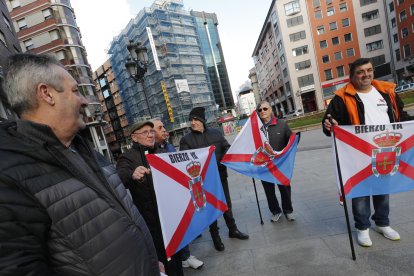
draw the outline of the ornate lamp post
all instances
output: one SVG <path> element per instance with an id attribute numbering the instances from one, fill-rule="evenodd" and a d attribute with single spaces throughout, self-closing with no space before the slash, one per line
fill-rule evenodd
<path id="1" fill-rule="evenodd" d="M 141 83 L 144 94 L 145 99 L 150 117 L 152 118 L 152 114 L 151 110 L 145 89 L 144 82 L 144 78 L 146 71 L 147 73 L 148 61 L 147 48 L 139 43 L 134 43 L 131 41 L 127 46 L 130 56 L 127 60 L 125 66 L 127 70 L 136 83 Z"/>

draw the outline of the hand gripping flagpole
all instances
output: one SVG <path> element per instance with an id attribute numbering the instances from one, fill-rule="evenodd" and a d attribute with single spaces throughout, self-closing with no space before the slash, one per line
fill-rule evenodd
<path id="1" fill-rule="evenodd" d="M 343 183 L 338 154 L 336 141 L 334 129 L 334 125 L 332 120 L 332 116 L 328 113 L 327 117 L 331 125 L 331 129 L 330 130 L 333 137 L 334 142 L 334 146 L 336 161 L 338 175 L 339 183 L 340 183 L 341 195 L 343 199 L 343 204 L 345 215 L 350 244 L 352 256 L 352 260 L 356 260 L 355 252 L 354 248 L 353 241 L 349 219 L 348 212 Z"/>
<path id="2" fill-rule="evenodd" d="M 260 219 L 262 226 L 264 223 L 262 217 L 261 211 L 259 203 L 257 191 L 256 186 L 255 180 L 253 177 L 252 179 L 254 186 L 255 194 L 258 208 Z"/>

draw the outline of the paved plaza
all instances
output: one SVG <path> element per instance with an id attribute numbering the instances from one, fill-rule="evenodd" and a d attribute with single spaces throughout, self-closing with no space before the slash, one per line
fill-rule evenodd
<path id="1" fill-rule="evenodd" d="M 343 207 L 339 205 L 338 194 L 334 172 L 332 153 L 330 147 L 330 139 L 324 136 L 320 128 L 314 130 L 303 132 L 297 155 L 292 187 L 292 201 L 297 220 L 289 223 L 283 215 L 278 223 L 271 223 L 269 211 L 261 182 L 256 180 L 256 185 L 264 224 L 261 226 L 252 179 L 229 170 L 229 181 L 235 219 L 240 230 L 249 234 L 251 239 L 244 241 L 228 238 L 228 230 L 222 217 L 219 221 L 222 239 L 226 249 L 221 253 L 214 249 L 208 230 L 204 231 L 202 237 L 194 241 L 190 246 L 192 254 L 204 261 L 204 266 L 201 270 L 185 269 L 185 275 L 346 275 L 414 275 L 414 191 L 392 195 L 390 201 L 390 215 L 391 225 L 401 234 L 401 241 L 390 241 L 371 229 L 371 238 L 374 245 L 370 248 L 363 248 L 356 244 L 356 235 L 349 201 L 348 206 L 356 256 L 356 261 L 352 260 L 351 252 Z M 276 196 L 280 199 L 279 191 Z"/>

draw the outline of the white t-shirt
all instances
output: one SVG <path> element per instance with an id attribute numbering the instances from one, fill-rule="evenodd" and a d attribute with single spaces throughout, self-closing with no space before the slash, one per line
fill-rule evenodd
<path id="1" fill-rule="evenodd" d="M 389 117 L 387 112 L 388 108 L 387 104 L 385 100 L 382 96 L 376 89 L 373 85 L 370 92 L 364 93 L 356 92 L 363 103 L 364 107 L 365 124 L 368 125 L 389 124 L 390 122 Z"/>

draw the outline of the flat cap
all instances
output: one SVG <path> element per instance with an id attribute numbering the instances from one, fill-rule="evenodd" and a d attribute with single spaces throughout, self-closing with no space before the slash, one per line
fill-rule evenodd
<path id="1" fill-rule="evenodd" d="M 155 127 L 154 126 L 153 122 L 152 122 L 148 120 L 144 121 L 139 121 L 134 123 L 130 128 L 130 135 L 135 132 L 135 131 L 140 129 L 146 125 L 150 125 L 151 127 Z"/>

